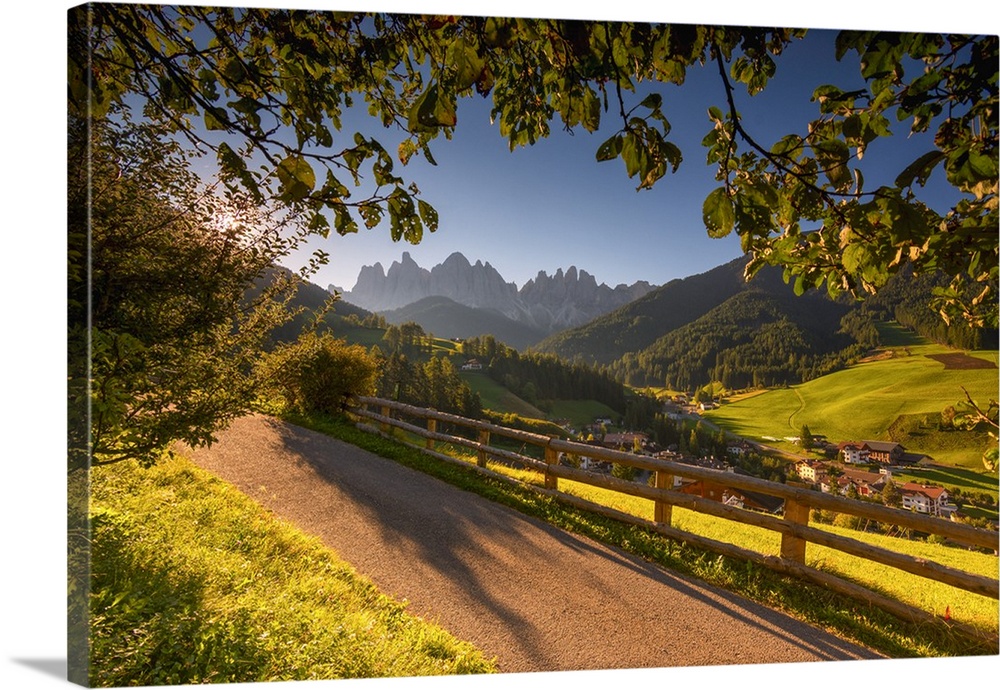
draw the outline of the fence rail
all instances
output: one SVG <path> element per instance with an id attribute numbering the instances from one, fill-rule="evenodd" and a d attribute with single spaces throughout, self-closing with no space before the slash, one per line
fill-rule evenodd
<path id="1" fill-rule="evenodd" d="M 478 467 L 484 471 L 491 457 L 542 473 L 545 487 L 537 489 L 569 504 L 634 524 L 640 524 L 673 539 L 688 542 L 719 553 L 753 561 L 775 570 L 809 580 L 880 607 L 906 619 L 919 621 L 938 620 L 931 614 L 805 564 L 806 547 L 810 542 L 994 599 L 1000 599 L 1000 584 L 997 580 L 891 550 L 809 526 L 811 508 L 833 511 L 940 536 L 962 545 L 998 550 L 998 533 L 906 511 L 752 477 L 570 441 L 379 398 L 360 397 L 349 411 L 376 424 L 374 429 L 388 434 L 393 427 L 423 438 L 422 449 L 444 459 L 455 460 L 434 450 L 438 441 L 475 450 Z M 671 525 L 671 508 L 675 506 L 780 533 L 780 549 L 778 555 L 761 553 L 677 529 Z M 706 481 L 732 489 L 768 495 L 784 500 L 783 517 L 755 512 L 674 490 L 674 477 Z M 654 501 L 653 522 L 559 491 L 560 478 Z M 560 463 L 566 455 L 580 456 L 654 472 L 653 487 Z M 542 459 L 490 445 L 494 437 L 501 437 L 539 448 Z M 475 439 L 438 431 L 439 422 L 470 431 Z M 420 425 L 400 418 L 420 420 Z"/>

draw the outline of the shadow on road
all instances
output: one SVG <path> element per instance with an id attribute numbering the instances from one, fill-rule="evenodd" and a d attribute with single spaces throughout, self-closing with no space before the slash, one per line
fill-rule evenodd
<path id="1" fill-rule="evenodd" d="M 410 601 L 410 611 L 435 622 L 498 658 L 502 672 L 601 669 L 872 658 L 873 654 L 787 616 L 734 595 L 676 575 L 630 554 L 571 534 L 416 471 L 321 434 L 257 416 L 231 430 L 215 452 L 199 461 L 306 531 L 317 535 L 389 595 Z M 250 452 L 258 459 L 252 462 L 235 457 Z"/>

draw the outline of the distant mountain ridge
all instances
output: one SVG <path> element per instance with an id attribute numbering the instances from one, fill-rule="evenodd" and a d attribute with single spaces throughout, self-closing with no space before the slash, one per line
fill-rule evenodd
<path id="1" fill-rule="evenodd" d="M 403 308 L 429 297 L 445 297 L 459 305 L 496 312 L 510 320 L 538 332 L 540 338 L 550 333 L 584 324 L 648 293 L 655 287 L 644 281 L 611 287 L 597 281 L 591 274 L 572 266 L 564 272 L 561 268 L 551 277 L 542 270 L 519 290 L 514 282 L 507 282 L 493 266 L 478 260 L 473 264 L 460 252 L 453 253 L 443 262 L 428 270 L 419 266 L 408 253 L 404 252 L 400 261 L 394 261 L 387 270 L 379 263 L 361 268 L 355 287 L 342 295 L 345 301 L 370 311 L 384 313 Z M 438 302 L 437 315 L 442 318 L 442 306 Z M 434 332 L 448 336 L 447 329 Z"/>

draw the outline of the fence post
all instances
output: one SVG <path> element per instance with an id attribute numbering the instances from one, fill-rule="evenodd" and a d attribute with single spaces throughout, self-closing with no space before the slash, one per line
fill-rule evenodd
<path id="1" fill-rule="evenodd" d="M 487 461 L 488 453 L 482 447 L 488 446 L 490 442 L 490 431 L 481 428 L 478 435 L 478 441 L 481 447 L 477 452 L 477 466 L 485 468 L 487 465 Z"/>
<path id="2" fill-rule="evenodd" d="M 547 444 L 544 449 L 544 457 L 546 465 L 554 465 L 558 464 L 558 453 Z M 547 489 L 558 490 L 558 478 L 547 471 L 546 470 L 544 477 L 544 487 Z"/>
<path id="3" fill-rule="evenodd" d="M 429 417 L 427 420 L 427 430 L 431 433 L 436 433 L 437 429 L 437 420 Z M 433 451 L 435 443 L 433 438 L 426 438 L 426 448 Z"/>
<path id="4" fill-rule="evenodd" d="M 381 415 L 387 418 L 391 417 L 391 411 L 390 407 L 386 406 L 381 406 Z M 384 421 L 381 425 L 381 429 L 383 433 L 390 434 L 390 425 Z"/>
<path id="5" fill-rule="evenodd" d="M 672 514 L 672 505 L 663 501 L 654 500 L 654 522 L 670 525 Z M 673 484 L 674 476 L 662 470 L 658 470 L 654 472 L 654 478 L 655 488 L 660 489 L 671 489 Z"/>
<path id="6" fill-rule="evenodd" d="M 782 534 L 780 552 L 782 558 L 799 563 L 805 563 L 806 540 L 789 534 Z M 802 525 L 808 524 L 810 510 L 808 505 L 791 499 L 786 499 L 784 507 L 784 519 L 791 523 Z"/>

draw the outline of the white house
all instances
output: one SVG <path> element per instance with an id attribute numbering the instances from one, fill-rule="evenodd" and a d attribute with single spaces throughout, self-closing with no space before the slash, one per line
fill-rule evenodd
<path id="1" fill-rule="evenodd" d="M 847 442 L 839 444 L 838 449 L 844 462 L 850 464 L 867 464 L 869 461 L 869 449 L 862 443 Z"/>
<path id="2" fill-rule="evenodd" d="M 917 512 L 940 517 L 949 517 L 956 510 L 956 506 L 948 502 L 948 491 L 941 487 L 935 487 L 908 482 L 898 486 L 902 499 L 902 507 Z"/>

